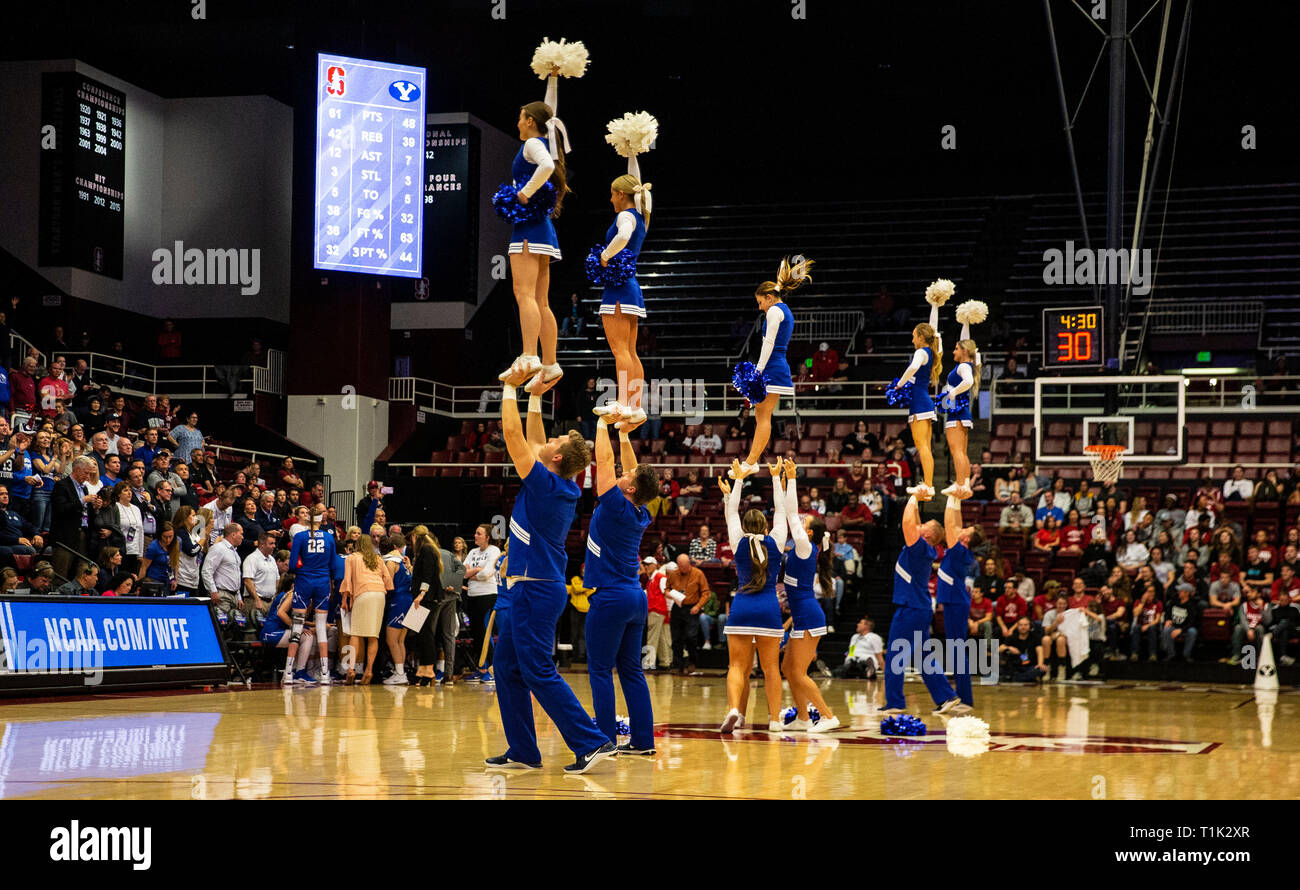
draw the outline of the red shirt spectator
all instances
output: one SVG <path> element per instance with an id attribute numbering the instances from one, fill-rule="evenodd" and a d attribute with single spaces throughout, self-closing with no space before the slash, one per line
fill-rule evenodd
<path id="1" fill-rule="evenodd" d="M 995 604 L 995 611 L 1000 621 L 1008 628 L 1013 627 L 1020 617 L 1026 616 L 1029 611 L 1028 604 L 1017 592 L 1005 593 L 999 597 Z"/>
<path id="2" fill-rule="evenodd" d="M 841 513 L 841 522 L 844 527 L 862 526 L 871 523 L 873 517 L 870 510 L 858 500 L 857 494 L 852 494 L 850 500 Z"/>
<path id="3" fill-rule="evenodd" d="M 1287 591 L 1291 597 L 1293 601 L 1300 595 L 1300 579 L 1289 567 L 1284 565 L 1281 570 L 1278 578 L 1271 584 L 1270 600 L 1276 603 L 1281 592 Z"/>
<path id="4" fill-rule="evenodd" d="M 163 330 L 157 337 L 157 343 L 160 357 L 165 360 L 179 360 L 181 355 L 182 334 L 174 329 L 174 323 L 170 320 L 165 320 Z"/>
<path id="5" fill-rule="evenodd" d="M 972 595 L 969 614 L 969 620 L 977 622 L 983 619 L 994 608 L 994 604 L 988 599 L 981 595 L 979 596 Z"/>
<path id="6" fill-rule="evenodd" d="M 1060 546 L 1063 551 L 1078 549 L 1080 552 L 1088 542 L 1082 529 L 1073 525 L 1063 527 L 1060 531 Z"/>
<path id="7" fill-rule="evenodd" d="M 1070 596 L 1068 602 L 1071 609 L 1081 609 L 1089 607 L 1093 601 L 1093 596 L 1085 592 L 1075 593 Z"/>
<path id="8" fill-rule="evenodd" d="M 1054 608 L 1055 595 L 1044 594 L 1036 595 L 1033 600 L 1031 617 L 1033 621 L 1041 622 L 1046 612 Z"/>
<path id="9" fill-rule="evenodd" d="M 9 379 L 11 391 L 11 410 L 34 410 L 37 404 L 37 389 L 35 377 L 36 367 L 36 362 L 34 358 L 28 357 L 23 360 L 20 368 L 11 369 Z"/>
<path id="10" fill-rule="evenodd" d="M 839 361 L 838 353 L 826 343 L 822 343 L 818 352 L 815 353 L 812 359 L 812 376 L 815 381 L 829 381 L 837 370 Z"/>
<path id="11" fill-rule="evenodd" d="M 646 588 L 649 612 L 653 612 L 668 617 L 669 613 L 665 592 L 667 586 L 665 573 L 661 571 L 655 571 L 648 580 Z"/>
<path id="12" fill-rule="evenodd" d="M 1214 562 L 1210 568 L 1210 579 L 1211 583 L 1217 580 L 1221 574 L 1226 573 L 1231 580 L 1238 580 L 1240 575 L 1240 568 L 1234 563 L 1229 562 L 1225 564 L 1220 562 Z"/>

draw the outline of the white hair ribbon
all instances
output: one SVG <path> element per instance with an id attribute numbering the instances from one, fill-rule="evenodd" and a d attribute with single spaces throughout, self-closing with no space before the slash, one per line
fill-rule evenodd
<path id="1" fill-rule="evenodd" d="M 557 132 L 563 140 L 565 153 L 568 154 L 572 151 L 565 125 L 558 117 L 554 115 L 545 122 L 548 134 L 548 145 L 552 159 L 558 160 L 557 137 Z"/>
<path id="2" fill-rule="evenodd" d="M 644 216 L 652 211 L 652 206 L 651 183 L 644 183 L 634 188 L 634 203 L 638 211 Z"/>
<path id="3" fill-rule="evenodd" d="M 829 550 L 831 543 L 831 536 L 829 530 L 828 530 L 822 534 L 822 550 Z"/>
<path id="4" fill-rule="evenodd" d="M 759 564 L 766 564 L 768 555 L 766 549 L 764 541 L 765 535 L 752 534 L 747 536 L 750 542 L 749 549 L 752 558 L 756 559 Z"/>

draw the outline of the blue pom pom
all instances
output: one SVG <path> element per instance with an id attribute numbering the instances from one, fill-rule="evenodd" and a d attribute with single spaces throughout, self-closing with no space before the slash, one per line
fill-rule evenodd
<path id="1" fill-rule="evenodd" d="M 600 258 L 605 246 L 596 245 L 591 250 L 585 260 L 586 277 L 591 284 L 598 286 L 614 286 L 621 285 L 636 275 L 636 256 L 625 250 L 621 251 L 610 259 L 605 267 L 601 265 Z"/>
<path id="2" fill-rule="evenodd" d="M 808 713 L 810 721 L 814 723 L 818 722 L 821 719 L 819 710 L 810 704 L 808 707 Z"/>
<path id="3" fill-rule="evenodd" d="M 920 736 L 926 734 L 926 728 L 924 723 L 920 718 L 910 715 L 903 714 L 886 718 L 881 724 L 881 731 L 883 735 L 902 736 Z"/>
<path id="4" fill-rule="evenodd" d="M 937 410 L 946 414 L 959 413 L 969 409 L 970 405 L 970 400 L 967 392 L 963 392 L 954 398 L 950 395 L 946 395 L 941 398 Z"/>
<path id="5" fill-rule="evenodd" d="M 733 372 L 732 386 L 752 404 L 758 404 L 766 399 L 768 382 L 765 374 L 759 371 L 752 362 L 739 362 Z"/>
<path id="6" fill-rule="evenodd" d="M 556 191 L 553 182 L 547 181 L 529 200 L 527 204 L 519 203 L 517 193 L 524 183 L 515 184 L 502 183 L 491 198 L 491 203 L 498 216 L 513 224 L 542 220 L 555 206 Z"/>
<path id="7" fill-rule="evenodd" d="M 915 381 L 910 381 L 897 390 L 898 378 L 894 378 L 890 385 L 886 390 L 885 397 L 887 404 L 893 407 L 899 407 L 903 408 L 910 407 L 912 400 Z"/>

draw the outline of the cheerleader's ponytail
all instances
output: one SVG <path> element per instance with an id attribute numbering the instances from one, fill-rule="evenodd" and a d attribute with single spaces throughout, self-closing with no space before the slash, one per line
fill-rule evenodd
<path id="1" fill-rule="evenodd" d="M 810 271 L 815 262 L 800 255 L 782 259 L 776 281 L 764 281 L 757 289 L 754 295 L 759 296 L 772 294 L 780 296 L 796 289 L 807 281 L 811 280 Z"/>
<path id="2" fill-rule="evenodd" d="M 652 206 L 651 191 L 651 183 L 641 183 L 637 177 L 629 173 L 618 177 L 610 184 L 613 190 L 627 195 L 633 200 L 635 208 L 641 216 L 647 228 L 649 227 L 650 217 Z"/>

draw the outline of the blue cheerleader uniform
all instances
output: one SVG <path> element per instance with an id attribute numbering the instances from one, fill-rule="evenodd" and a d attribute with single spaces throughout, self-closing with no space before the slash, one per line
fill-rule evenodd
<path id="1" fill-rule="evenodd" d="M 556 261 L 562 259 L 555 228 L 548 213 L 540 219 L 513 224 L 511 239 L 508 252 L 512 254 L 523 254 L 523 246 L 526 241 L 530 253 L 545 255 Z M 515 155 L 512 166 L 512 179 L 516 188 L 520 188 L 529 181 L 539 166 L 525 159 L 524 152 L 527 141 Z M 529 141 L 537 140 L 545 150 L 549 151 L 548 140 L 544 137 L 531 137 Z"/>
<path id="2" fill-rule="evenodd" d="M 934 358 L 933 352 L 929 347 L 925 347 L 926 361 L 916 372 L 912 379 L 913 386 L 911 402 L 909 408 L 908 422 L 923 420 L 934 420 L 936 416 L 935 406 L 929 391 L 930 379 L 930 368 Z"/>
<path id="3" fill-rule="evenodd" d="M 396 563 L 397 569 L 393 578 L 393 588 L 392 595 L 386 606 L 386 626 L 400 629 L 404 626 L 402 622 L 413 603 L 412 584 L 412 576 L 403 559 L 399 556 L 392 558 L 386 556 L 384 561 Z"/>
<path id="4" fill-rule="evenodd" d="M 814 545 L 808 558 L 800 558 L 793 550 L 786 555 L 784 582 L 787 602 L 792 618 L 791 638 L 800 639 L 806 636 L 818 637 L 827 634 L 826 614 L 817 602 L 813 586 L 817 568 L 819 549 Z"/>
<path id="5" fill-rule="evenodd" d="M 966 579 L 975 558 L 964 544 L 959 543 L 947 549 L 937 571 L 936 602 L 943 606 L 944 622 L 944 635 L 947 640 L 963 641 L 967 640 L 970 605 L 970 594 L 966 586 Z M 973 698 L 970 657 L 959 657 L 958 663 L 953 665 L 956 693 L 963 703 L 973 706 Z"/>
<path id="6" fill-rule="evenodd" d="M 641 318 L 646 318 L 644 298 L 636 276 L 632 275 L 621 285 L 605 285 L 598 314 L 611 315 L 619 312 Z M 638 257 L 646 234 L 646 226 L 642 215 L 634 208 L 621 212 L 630 214 L 635 220 L 635 230 L 618 255 L 629 254 L 633 257 Z M 618 233 L 618 217 L 606 232 L 606 245 L 612 242 Z"/>
<path id="7" fill-rule="evenodd" d="M 930 626 L 934 616 L 929 593 L 929 578 L 937 551 L 922 537 L 901 550 L 895 566 L 893 601 L 895 608 L 890 624 L 888 644 L 886 654 L 886 708 L 906 709 L 903 669 L 905 664 L 912 664 L 921 674 L 923 682 L 938 706 L 956 696 L 941 669 L 927 664 L 923 656 L 925 643 L 930 637 Z"/>
<path id="8" fill-rule="evenodd" d="M 779 307 L 784 317 L 778 330 L 771 354 L 764 369 L 764 373 L 767 379 L 767 392 L 794 396 L 793 381 L 786 353 L 793 331 L 794 321 L 792 312 L 786 303 L 780 302 L 774 305 Z M 768 321 L 765 315 L 763 325 L 763 337 L 767 336 Z"/>
<path id="9" fill-rule="evenodd" d="M 776 593 L 776 583 L 779 573 L 782 554 L 769 534 L 762 539 L 767 552 L 768 570 L 766 584 L 759 591 L 741 591 L 752 579 L 753 570 L 749 547 L 752 539 L 747 535 L 735 550 L 735 565 L 737 576 L 737 590 L 732 600 L 730 613 L 725 631 L 726 635 L 784 637 L 784 631 L 780 605 Z"/>
<path id="10" fill-rule="evenodd" d="M 959 425 L 969 428 L 973 428 L 973 419 L 968 403 L 964 408 L 948 412 L 944 428 L 951 428 Z M 963 382 L 960 373 L 960 369 L 963 365 L 970 369 L 973 376 L 973 370 L 970 363 L 964 362 L 959 364 L 950 373 L 947 378 L 948 389 L 954 389 Z M 969 399 L 970 388 L 961 393 Z"/>

